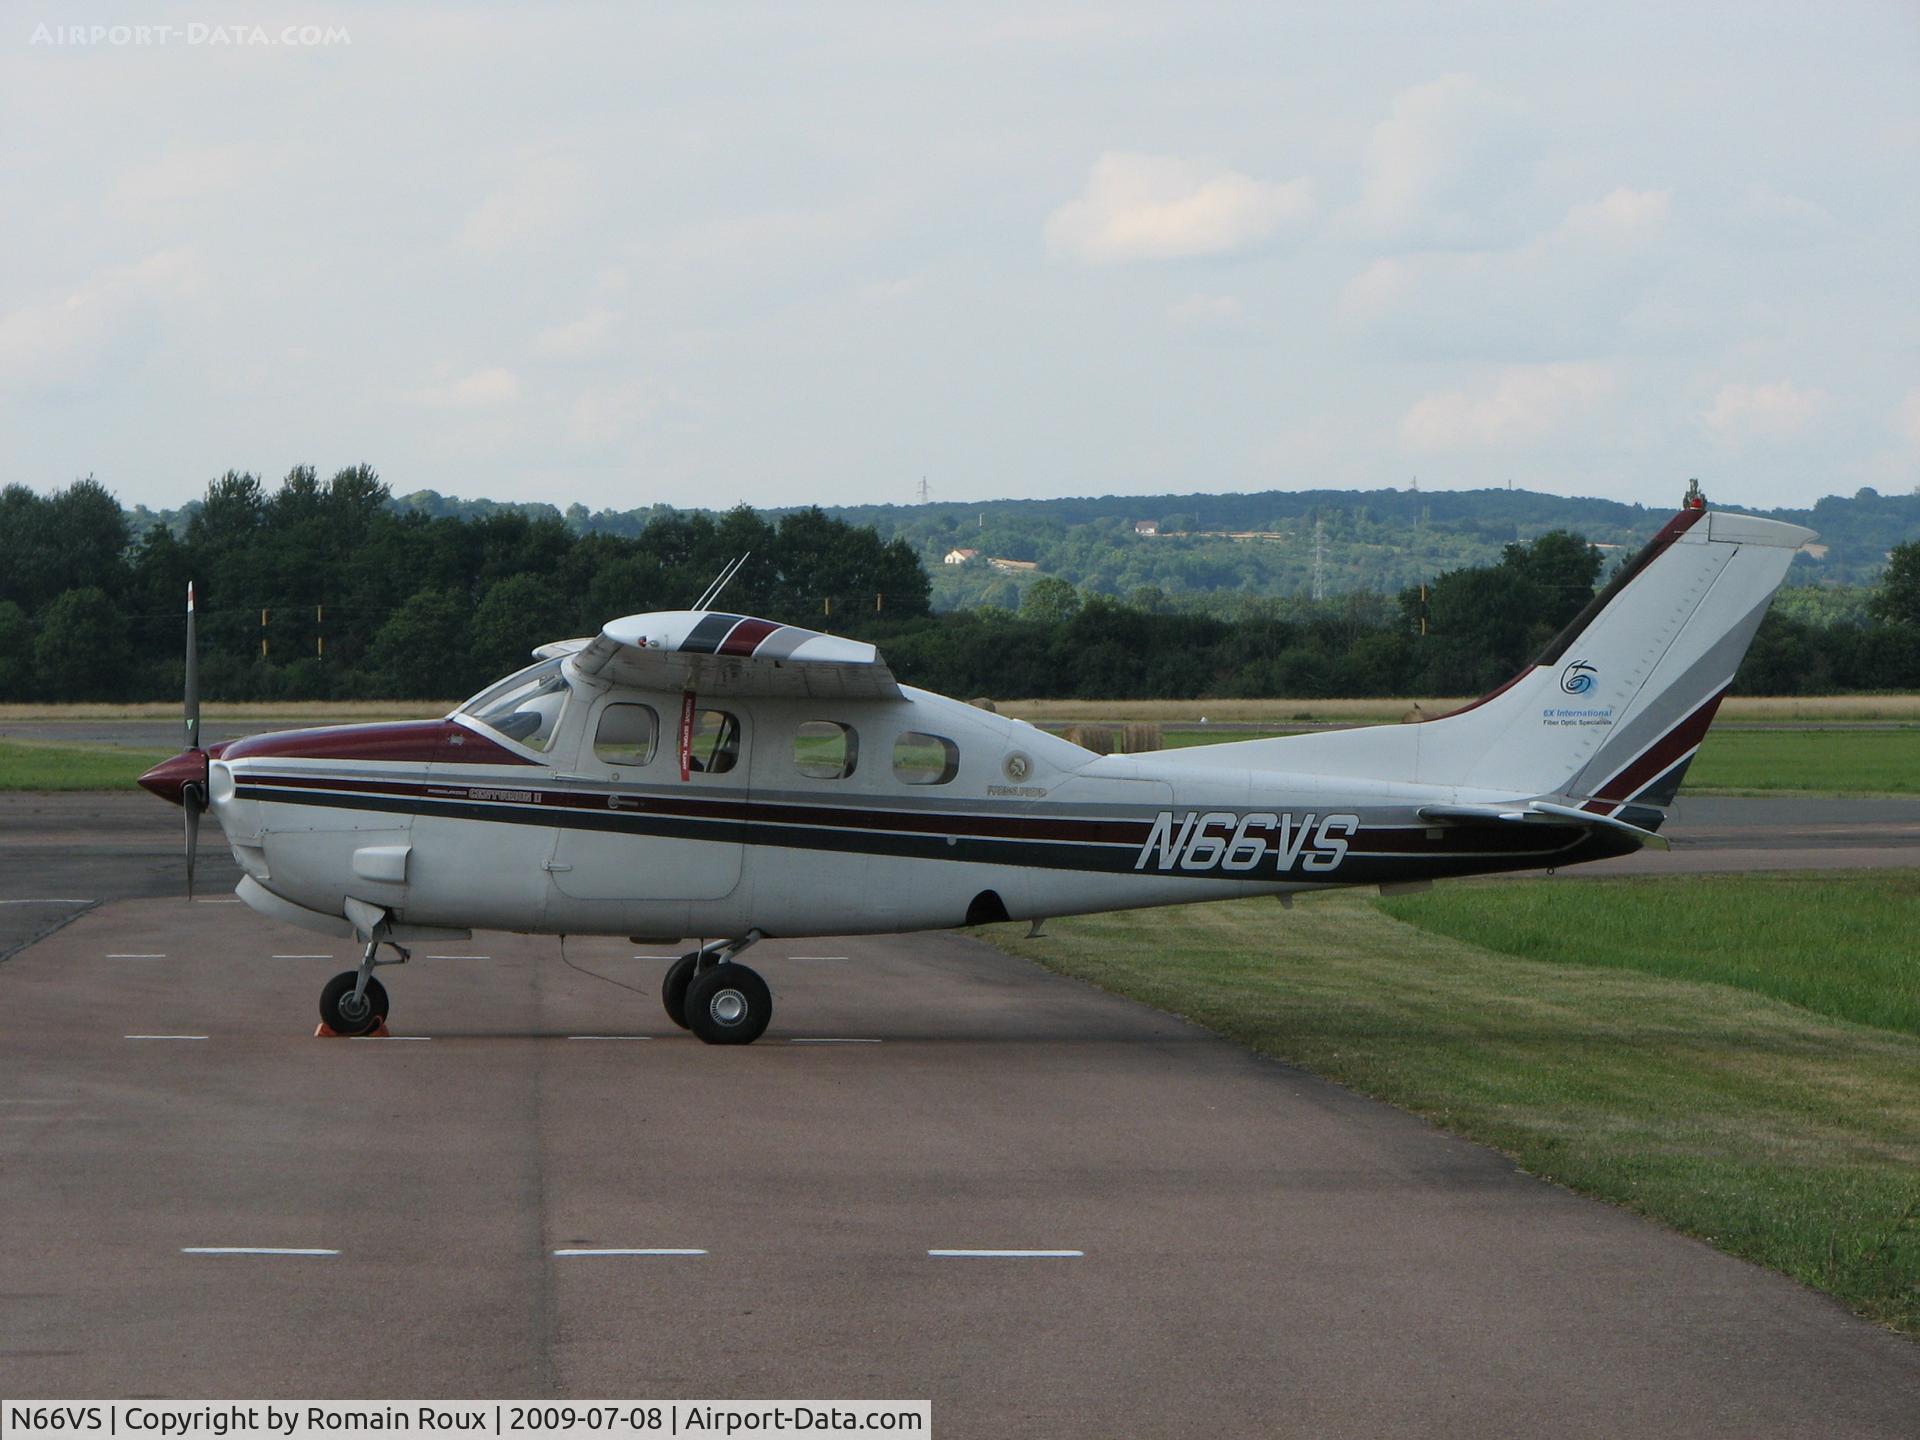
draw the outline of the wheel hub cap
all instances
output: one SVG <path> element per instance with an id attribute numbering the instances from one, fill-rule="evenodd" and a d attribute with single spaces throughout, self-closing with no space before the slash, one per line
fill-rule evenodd
<path id="1" fill-rule="evenodd" d="M 370 1008 L 369 1002 L 364 995 L 357 995 L 348 990 L 338 1001 L 338 1009 L 343 1018 L 355 1021 L 365 1018 Z"/>
<path id="2" fill-rule="evenodd" d="M 730 1026 L 740 1023 L 745 1017 L 749 1007 L 743 994 L 737 990 L 729 989 L 717 993 L 710 1002 L 710 1012 L 715 1022 Z"/>

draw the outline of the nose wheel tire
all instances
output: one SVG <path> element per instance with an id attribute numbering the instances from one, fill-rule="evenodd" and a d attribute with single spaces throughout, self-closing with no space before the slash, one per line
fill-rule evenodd
<path id="1" fill-rule="evenodd" d="M 384 1023 L 389 1011 L 388 995 L 379 979 L 370 977 L 363 995 L 356 997 L 355 990 L 358 976 L 356 971 L 345 971 L 331 979 L 322 991 L 319 1008 L 322 1022 L 337 1034 L 345 1036 L 367 1035 Z"/>
<path id="2" fill-rule="evenodd" d="M 666 971 L 662 987 L 662 1004 L 668 1019 L 681 1029 L 689 1028 L 686 1005 L 688 991 L 695 974 L 698 952 L 680 956 Z"/>
<path id="3" fill-rule="evenodd" d="M 698 973 L 686 991 L 685 1010 L 687 1025 L 697 1037 L 710 1044 L 748 1044 L 759 1038 L 769 1025 L 772 1009 L 772 996 L 764 980 L 754 971 L 736 962 L 725 962 Z"/>

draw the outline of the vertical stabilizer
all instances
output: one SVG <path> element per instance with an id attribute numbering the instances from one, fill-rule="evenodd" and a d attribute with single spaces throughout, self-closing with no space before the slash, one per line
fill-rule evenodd
<path id="1" fill-rule="evenodd" d="M 1272 770 L 1449 787 L 1480 792 L 1571 797 L 1592 813 L 1611 815 L 1629 802 L 1664 805 L 1671 799 L 1796 552 L 1814 533 L 1789 523 L 1689 508 L 1676 515 L 1576 618 L 1537 661 L 1502 688 L 1462 709 L 1425 722 L 1197 749 L 1166 757 L 1165 765 L 1229 764 Z"/>

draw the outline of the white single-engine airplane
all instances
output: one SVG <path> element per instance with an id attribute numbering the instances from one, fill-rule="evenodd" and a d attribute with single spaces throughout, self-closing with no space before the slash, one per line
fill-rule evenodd
<path id="1" fill-rule="evenodd" d="M 364 959 L 324 987 L 320 1016 L 336 1033 L 368 1033 L 389 1013 L 374 967 L 406 961 L 408 941 L 465 938 L 471 928 L 659 940 L 719 936 L 673 963 L 662 987 L 667 1015 L 709 1043 L 751 1043 L 769 1025 L 770 989 L 738 956 L 761 938 L 909 931 L 1355 885 L 1423 886 L 1434 878 L 1569 865 L 1662 845 L 1657 828 L 1795 552 L 1813 532 L 1688 503 L 1538 658 L 1504 687 L 1456 712 L 1422 722 L 1103 757 L 1028 724 L 897 683 L 872 645 L 703 607 L 614 619 L 596 637 L 543 645 L 534 665 L 493 685 L 439 721 L 320 727 L 200 747 L 189 590 L 187 750 L 140 778 L 146 789 L 185 806 L 189 879 L 199 813 L 210 805 L 244 873 L 236 893 L 261 914 L 358 940 Z"/>

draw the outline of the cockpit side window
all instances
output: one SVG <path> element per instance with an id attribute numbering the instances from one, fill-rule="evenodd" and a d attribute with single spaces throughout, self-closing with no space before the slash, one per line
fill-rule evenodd
<path id="1" fill-rule="evenodd" d="M 571 690 L 561 671 L 561 660 L 551 659 L 513 675 L 468 701 L 458 712 L 509 739 L 542 753 L 550 747 L 559 729 L 559 723 Z"/>

